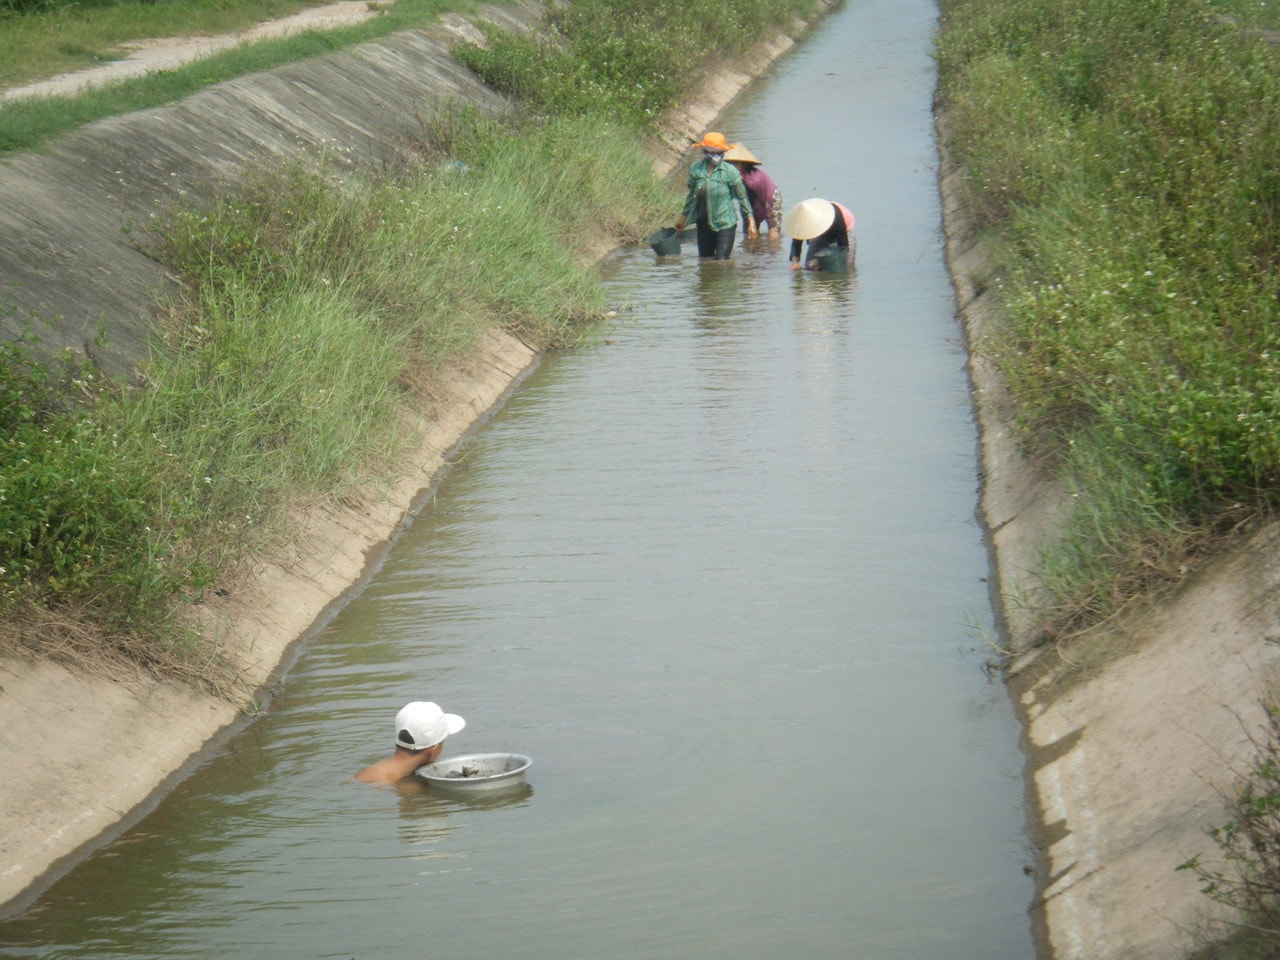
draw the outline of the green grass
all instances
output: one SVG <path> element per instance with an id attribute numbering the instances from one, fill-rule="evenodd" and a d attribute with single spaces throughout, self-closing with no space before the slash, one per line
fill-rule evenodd
<path id="1" fill-rule="evenodd" d="M 1274 0 L 1211 0 L 1210 7 L 1213 11 L 1236 19 L 1241 25 L 1268 30 L 1280 30 L 1280 5 Z"/>
<path id="2" fill-rule="evenodd" d="M 394 4 L 378 5 L 379 15 L 355 25 L 307 32 L 246 44 L 204 57 L 185 66 L 122 80 L 72 95 L 26 97 L 0 102 L 0 154 L 37 149 L 58 135 L 103 118 L 171 103 L 216 83 L 319 56 L 406 29 L 423 29 L 435 25 L 442 12 L 472 9 L 472 0 L 396 0 Z M 115 46 L 127 39 L 223 31 L 314 5 L 298 3 L 260 8 L 189 0 L 181 4 L 127 4 L 91 9 L 76 17 L 74 35 L 84 31 L 92 36 L 99 27 L 98 19 L 108 20 L 110 28 L 101 42 Z M 48 49 L 62 32 L 58 17 L 71 14 L 57 12 L 16 18 L 0 18 L 0 64 L 6 64 L 5 46 L 12 43 L 15 62 L 29 63 L 25 68 L 6 67 L 14 81 L 23 76 L 46 76 L 54 72 L 30 57 L 30 50 Z M 29 48 L 22 45 L 22 26 L 29 23 Z M 132 15 L 111 20 L 111 13 L 127 10 Z M 191 15 L 184 21 L 182 10 Z M 76 49 L 86 48 L 77 40 Z"/>
<path id="3" fill-rule="evenodd" d="M 0 86 L 12 86 L 94 66 L 119 58 L 127 42 L 159 38 L 230 33 L 264 21 L 283 17 L 314 5 L 310 0 L 217 0 L 170 0 L 166 2 L 130 2 L 107 4 L 83 4 L 49 5 L 22 13 L 0 13 Z"/>
<path id="4" fill-rule="evenodd" d="M 983 226 L 999 261 L 990 283 L 1002 302 L 1003 326 L 978 347 L 996 357 L 1015 397 L 1027 453 L 1057 465 L 1077 505 L 1060 547 L 1046 559 L 1047 618 L 1060 629 L 1094 622 L 1160 583 L 1173 583 L 1228 530 L 1236 529 L 1244 516 L 1266 517 L 1280 501 L 1280 182 L 1274 160 L 1280 147 L 1280 58 L 1258 35 L 1217 21 L 1208 7 L 1188 0 L 947 0 L 938 45 L 940 95 L 949 123 L 948 149 L 963 165 L 970 209 Z"/>
<path id="5" fill-rule="evenodd" d="M 522 36 L 491 31 L 489 48 L 467 47 L 459 52 L 463 60 L 498 89 L 522 98 L 534 111 L 556 114 L 602 113 L 637 129 L 650 128 L 691 89 L 692 81 L 718 60 L 739 54 L 761 38 L 814 11 L 812 0 L 756 0 L 746 3 L 723 0 L 689 0 L 676 4 L 639 3 L 614 0 L 580 0 L 550 9 L 546 29 L 540 36 Z"/>

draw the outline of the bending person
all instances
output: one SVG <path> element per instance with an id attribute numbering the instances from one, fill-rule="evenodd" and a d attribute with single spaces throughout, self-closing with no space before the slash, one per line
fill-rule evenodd
<path id="1" fill-rule="evenodd" d="M 691 165 L 687 181 L 687 194 L 683 210 L 674 225 L 678 233 L 691 218 L 696 222 L 699 257 L 729 260 L 735 240 L 739 211 L 746 226 L 747 237 L 754 240 L 757 235 L 755 221 L 740 174 L 734 166 L 723 162 L 728 146 L 723 135 L 717 132 L 709 132 L 693 147 L 702 149 L 703 157 Z"/>
<path id="2" fill-rule="evenodd" d="M 840 250 L 847 257 L 853 246 L 855 221 L 852 212 L 841 204 L 819 198 L 810 198 L 789 210 L 783 219 L 783 228 L 793 238 L 790 253 L 791 270 L 799 269 L 801 265 L 801 253 L 803 241 L 808 240 L 808 248 L 805 252 L 804 268 L 815 271 L 820 267 L 816 257 L 825 250 Z"/>

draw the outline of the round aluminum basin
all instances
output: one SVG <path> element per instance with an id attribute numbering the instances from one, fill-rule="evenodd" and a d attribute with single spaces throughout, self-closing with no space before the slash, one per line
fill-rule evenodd
<path id="1" fill-rule="evenodd" d="M 479 792 L 515 786 L 524 782 L 525 773 L 531 764 L 531 759 L 523 755 L 511 753 L 483 753 L 440 759 L 419 769 L 416 774 L 434 787 L 461 792 Z"/>

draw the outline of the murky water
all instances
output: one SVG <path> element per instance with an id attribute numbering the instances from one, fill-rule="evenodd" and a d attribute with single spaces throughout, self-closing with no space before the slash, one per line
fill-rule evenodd
<path id="1" fill-rule="evenodd" d="M 3 956 L 129 958 L 448 956 L 484 958 L 873 958 L 883 960 L 1027 960 L 1032 953 L 1018 732 L 1004 689 L 984 676 L 982 634 L 991 629 L 986 553 L 976 520 L 975 434 L 941 246 L 930 118 L 932 5 L 924 0 L 858 0 L 846 4 L 734 106 L 719 126 L 759 155 L 792 204 L 812 194 L 842 200 L 858 215 L 858 273 L 844 276 L 790 274 L 782 248 L 762 240 L 725 267 L 628 250 L 606 266 L 622 314 L 606 343 L 550 359 L 462 449 L 462 461 L 363 595 L 306 647 L 265 716 L 227 743 L 138 826 L 75 869 L 23 916 L 0 925 Z M 445 754 L 514 750 L 534 757 L 526 789 L 480 801 L 356 785 L 350 774 L 389 749 L 394 711 L 413 698 L 434 699 L 469 721 Z"/>

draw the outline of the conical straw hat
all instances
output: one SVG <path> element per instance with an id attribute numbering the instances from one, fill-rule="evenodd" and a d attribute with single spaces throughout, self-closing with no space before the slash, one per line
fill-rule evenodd
<path id="1" fill-rule="evenodd" d="M 810 198 L 796 205 L 784 215 L 782 225 L 785 232 L 795 239 L 804 240 L 812 239 L 824 233 L 832 224 L 835 218 L 835 210 L 832 202 L 819 198 Z"/>
<path id="2" fill-rule="evenodd" d="M 731 145 L 725 155 L 725 160 L 758 164 L 761 162 L 741 143 L 736 143 Z"/>

